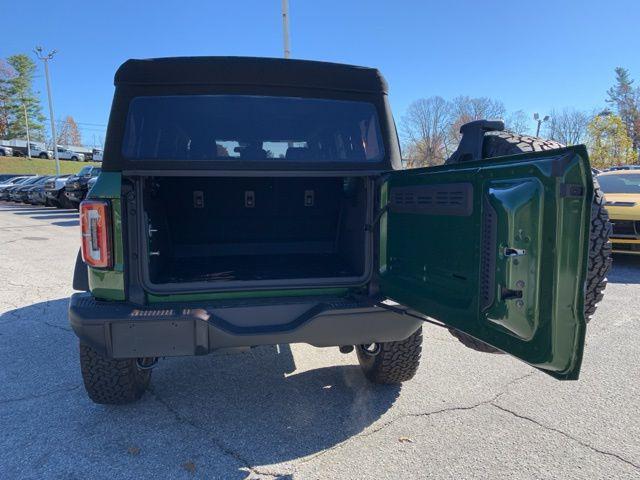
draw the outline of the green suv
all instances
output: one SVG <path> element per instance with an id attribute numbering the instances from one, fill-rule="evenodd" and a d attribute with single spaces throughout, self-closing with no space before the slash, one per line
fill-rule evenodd
<path id="1" fill-rule="evenodd" d="M 131 402 L 143 396 L 158 357 L 207 354 L 215 350 L 298 343 L 356 352 L 366 378 L 378 383 L 398 383 L 411 379 L 418 367 L 422 347 L 421 324 L 426 321 L 443 326 L 469 347 L 486 352 L 505 352 L 559 379 L 578 379 L 587 323 L 602 295 L 610 262 L 609 222 L 583 146 L 569 147 L 504 131 L 502 121 L 475 121 L 463 126 L 460 147 L 444 166 L 403 170 L 398 138 L 387 96 L 387 84 L 376 69 L 320 62 L 261 58 L 201 57 L 126 61 L 116 73 L 114 97 L 107 134 L 102 172 L 81 208 L 82 249 L 77 258 L 70 308 L 69 320 L 80 341 L 80 363 L 85 386 L 93 402 L 112 404 Z"/>

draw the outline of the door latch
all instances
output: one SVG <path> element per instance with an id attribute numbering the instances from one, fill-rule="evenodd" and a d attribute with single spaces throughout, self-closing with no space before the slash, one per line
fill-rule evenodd
<path id="1" fill-rule="evenodd" d="M 513 248 L 509 247 L 505 247 L 503 252 L 505 257 L 516 257 L 525 256 L 526 254 L 526 250 L 522 249 Z"/>
<path id="2" fill-rule="evenodd" d="M 253 191 L 245 191 L 245 207 L 248 208 L 254 208 L 255 206 L 255 192 Z"/>

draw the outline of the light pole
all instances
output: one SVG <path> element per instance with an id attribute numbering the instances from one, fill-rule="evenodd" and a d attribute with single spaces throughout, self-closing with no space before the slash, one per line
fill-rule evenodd
<path id="1" fill-rule="evenodd" d="M 545 115 L 543 119 L 540 119 L 540 117 L 538 113 L 534 113 L 534 119 L 537 123 L 536 137 L 538 137 L 542 123 L 547 121 L 551 118 L 547 115 Z"/>
<path id="2" fill-rule="evenodd" d="M 43 61 L 45 70 L 46 83 L 48 98 L 51 128 L 53 143 L 53 148 L 56 165 L 56 174 L 60 176 L 60 166 L 57 145 L 57 137 L 55 127 L 55 120 L 51 93 L 49 73 L 48 65 L 48 61 L 51 60 L 56 53 L 56 50 L 53 50 L 47 54 L 43 54 L 43 49 L 39 45 L 33 50 L 38 58 Z"/>
<path id="3" fill-rule="evenodd" d="M 30 160 L 31 158 L 30 137 L 29 126 L 28 117 L 25 99 L 23 97 L 22 101 L 25 120 L 26 131 L 27 141 L 27 156 Z"/>
<path id="4" fill-rule="evenodd" d="M 284 57 L 286 59 L 290 58 L 290 53 L 289 26 L 289 4 L 288 0 L 282 0 L 282 8 L 283 30 Z"/>

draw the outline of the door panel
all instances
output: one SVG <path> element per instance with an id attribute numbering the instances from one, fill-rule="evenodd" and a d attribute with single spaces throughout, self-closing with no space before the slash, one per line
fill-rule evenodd
<path id="1" fill-rule="evenodd" d="M 393 172 L 382 188 L 382 203 L 388 207 L 380 221 L 380 282 L 383 293 L 393 300 L 469 334 L 558 378 L 577 379 L 581 361 L 585 330 L 583 306 L 587 263 L 590 208 L 593 192 L 589 163 L 583 146 L 441 167 Z"/>

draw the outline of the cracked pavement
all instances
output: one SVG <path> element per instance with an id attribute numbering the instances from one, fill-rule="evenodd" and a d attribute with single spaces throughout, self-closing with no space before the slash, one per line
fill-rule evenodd
<path id="1" fill-rule="evenodd" d="M 67 324 L 66 309 L 79 235 L 74 212 L 0 203 L 0 424 L 0 478 L 137 478 L 305 479 L 322 478 L 532 478 L 595 478 L 640 479 L 640 333 L 637 327 L 640 297 L 640 258 L 616 257 L 605 297 L 589 329 L 581 379 L 577 382 L 559 382 L 507 356 L 482 354 L 467 350 L 445 331 L 426 324 L 423 360 L 416 378 L 399 388 L 368 385 L 360 373 L 355 355 L 303 345 L 258 348 L 243 354 L 226 354 L 162 360 L 153 373 L 152 388 L 139 403 L 118 407 L 95 406 L 86 398 L 79 373 L 77 340 Z"/>

